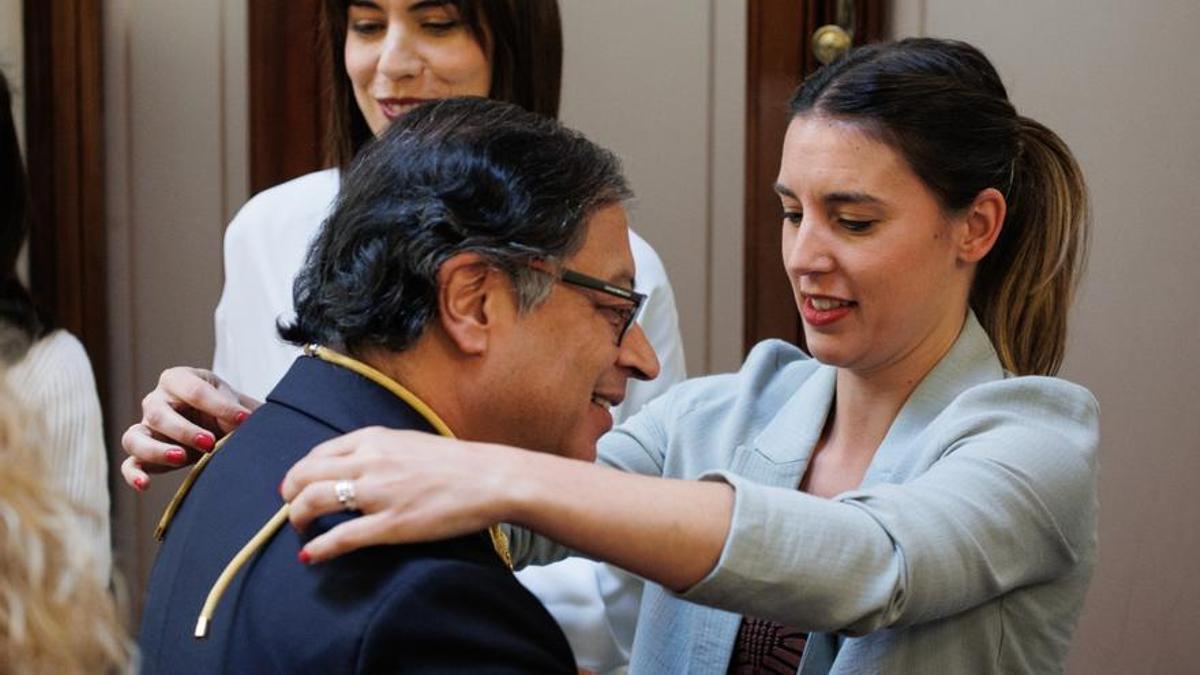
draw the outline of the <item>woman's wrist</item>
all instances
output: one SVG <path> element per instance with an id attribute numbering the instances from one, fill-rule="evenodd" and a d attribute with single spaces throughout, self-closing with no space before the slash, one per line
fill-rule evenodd
<path id="1" fill-rule="evenodd" d="M 494 482 L 496 509 L 495 520 L 534 529 L 539 514 L 544 513 L 545 503 L 546 459 L 559 459 L 536 452 L 505 446 L 490 446 L 485 450 L 495 456 L 494 472 L 490 472 Z"/>

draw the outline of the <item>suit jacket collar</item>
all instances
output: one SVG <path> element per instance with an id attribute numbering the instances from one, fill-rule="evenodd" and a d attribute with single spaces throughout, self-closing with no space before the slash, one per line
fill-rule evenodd
<path id="1" fill-rule="evenodd" d="M 314 357 L 302 356 L 297 358 L 284 377 L 268 395 L 267 401 L 294 409 L 327 425 L 342 433 L 346 433 L 369 426 L 377 426 L 435 432 L 431 424 L 402 400 L 381 386 L 350 370 Z"/>

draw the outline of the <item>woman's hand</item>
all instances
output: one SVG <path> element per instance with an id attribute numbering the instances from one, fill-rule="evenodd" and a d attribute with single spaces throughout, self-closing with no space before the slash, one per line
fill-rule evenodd
<path id="1" fill-rule="evenodd" d="M 337 482 L 351 481 L 356 509 L 364 515 L 343 522 L 309 541 L 300 552 L 302 562 L 320 562 L 367 546 L 432 541 L 478 532 L 499 521 L 522 526 L 587 555 L 608 561 L 678 592 L 687 589 L 706 576 L 716 564 L 731 526 L 734 490 L 725 482 L 680 480 L 625 473 L 593 463 L 499 445 L 466 442 L 419 432 L 373 428 L 353 432 L 319 445 L 289 471 L 279 490 L 290 506 L 290 521 L 303 531 L 315 518 L 351 507 L 338 502 Z"/>
<path id="2" fill-rule="evenodd" d="M 364 515 L 344 522 L 308 542 L 301 553 L 307 562 L 320 562 L 366 546 L 444 539 L 479 531 L 505 519 L 505 489 L 513 462 L 523 451 L 450 439 L 426 433 L 373 427 L 347 434 L 319 445 L 289 471 L 280 487 L 283 498 L 290 503 L 291 525 L 302 531 L 317 517 L 344 510 L 334 489 L 337 481 L 352 481 L 357 507 Z"/>
<path id="3" fill-rule="evenodd" d="M 218 439 L 241 424 L 260 403 L 233 390 L 228 384 L 207 370 L 185 367 L 175 367 L 162 372 L 158 386 L 142 400 L 143 419 L 128 428 L 122 438 L 122 447 L 128 455 L 121 468 L 126 483 L 140 491 L 149 486 L 149 474 L 170 471 L 193 462 L 203 453 L 211 451 Z"/>

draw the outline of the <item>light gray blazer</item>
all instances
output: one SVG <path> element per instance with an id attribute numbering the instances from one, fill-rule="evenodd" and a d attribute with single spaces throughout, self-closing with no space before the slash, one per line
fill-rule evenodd
<path id="1" fill-rule="evenodd" d="M 970 314 L 955 345 L 911 395 L 878 450 L 859 488 L 829 501 L 796 490 L 827 416 L 834 393 L 835 369 L 818 363 L 787 343 L 769 340 L 754 348 L 739 373 L 698 379 L 677 386 L 601 441 L 600 461 L 639 474 L 726 481 L 736 489 L 732 527 L 716 569 L 682 596 L 647 582 L 631 659 L 633 673 L 725 673 L 742 613 L 754 615 L 812 631 L 800 673 L 946 673 L 1053 672 L 1062 670 L 1095 559 L 1095 458 L 1098 440 L 1098 406 L 1088 390 L 1057 378 L 1007 376 L 978 320 Z M 553 543 L 518 530 L 513 541 L 517 557 L 534 560 L 563 555 Z"/>

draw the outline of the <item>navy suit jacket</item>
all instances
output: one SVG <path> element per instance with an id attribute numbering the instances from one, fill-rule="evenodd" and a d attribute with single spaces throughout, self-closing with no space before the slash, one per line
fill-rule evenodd
<path id="1" fill-rule="evenodd" d="M 518 582 L 496 554 L 486 533 L 426 544 L 373 547 L 307 567 L 296 560 L 303 538 L 286 524 L 237 575 L 216 609 L 207 638 L 192 637 L 196 622 L 210 588 L 231 558 L 283 504 L 277 489 L 287 470 L 318 443 L 368 425 L 432 431 L 427 421 L 384 388 L 351 371 L 312 357 L 300 357 L 263 404 L 214 456 L 183 501 L 167 531 L 151 575 L 139 638 L 145 673 L 318 673 L 575 672 L 575 663 L 563 633 L 542 605 Z M 350 516 L 341 514 L 318 520 L 307 535 L 314 536 Z"/>

